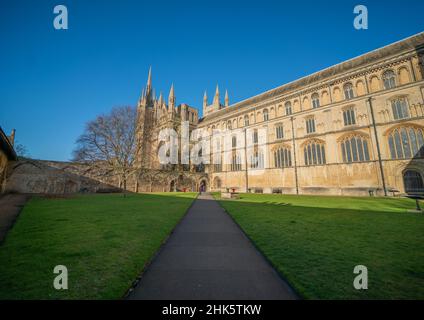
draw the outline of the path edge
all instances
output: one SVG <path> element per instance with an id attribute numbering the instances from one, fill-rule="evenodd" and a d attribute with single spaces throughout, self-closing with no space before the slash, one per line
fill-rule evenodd
<path id="1" fill-rule="evenodd" d="M 214 197 L 212 193 L 211 194 L 213 198 L 218 204 L 222 209 L 230 218 L 232 220 L 242 233 L 245 236 L 258 252 L 265 260 L 277 275 L 285 284 L 290 291 L 292 292 L 295 297 L 295 300 L 305 300 L 303 296 L 295 289 L 287 279 L 283 273 L 279 271 L 277 267 L 272 262 L 257 245 L 253 240 L 244 230 L 228 211 L 221 205 L 220 201 L 219 201 Z M 225 201 L 227 200 L 222 200 Z"/>
<path id="2" fill-rule="evenodd" d="M 163 239 L 159 247 L 155 253 L 152 256 L 144 265 L 141 271 L 121 298 L 121 300 L 128 300 L 129 297 L 141 280 L 143 276 L 149 267 L 157 257 L 163 249 L 165 245 L 168 241 L 171 236 L 175 231 L 177 227 L 187 215 L 190 210 L 194 204 L 197 200 L 200 194 L 200 192 L 198 192 L 195 197 L 186 211 L 171 230 L 167 236 Z"/>

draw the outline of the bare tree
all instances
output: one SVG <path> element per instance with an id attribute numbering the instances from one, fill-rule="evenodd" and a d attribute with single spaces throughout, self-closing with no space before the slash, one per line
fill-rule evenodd
<path id="1" fill-rule="evenodd" d="M 84 163 L 103 172 L 109 171 L 118 176 L 123 184 L 123 188 L 126 193 L 128 178 L 138 170 L 135 165 L 136 157 L 140 147 L 137 142 L 136 135 L 136 127 L 137 113 L 135 108 L 126 106 L 128 107 L 115 107 L 109 114 L 98 116 L 95 120 L 88 123 L 83 134 L 77 139 L 77 147 L 74 153 L 74 160 L 80 162 Z"/>
<path id="2" fill-rule="evenodd" d="M 27 149 L 24 145 L 20 143 L 16 143 L 14 147 L 15 151 L 18 156 L 18 157 L 23 158 L 29 158 L 30 156 Z"/>

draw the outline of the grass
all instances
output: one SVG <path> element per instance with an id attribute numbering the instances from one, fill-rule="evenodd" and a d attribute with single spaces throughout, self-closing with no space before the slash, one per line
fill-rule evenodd
<path id="1" fill-rule="evenodd" d="M 237 222 L 277 269 L 293 286 L 302 297 L 309 299 L 424 299 L 424 215 L 407 211 L 415 208 L 415 203 L 411 199 L 301 196 L 277 195 L 242 194 L 240 200 L 220 200 L 221 204 Z M 356 265 L 365 265 L 368 269 L 368 290 L 355 290 L 353 286 L 354 275 L 353 270 Z"/>
<path id="2" fill-rule="evenodd" d="M 195 193 L 168 193 L 164 194 L 133 194 L 123 198 L 121 194 L 107 195 L 82 195 L 74 198 L 56 199 L 33 198 L 23 210 L 15 225 L 10 231 L 5 241 L 0 247 L 0 299 L 116 299 L 122 297 L 158 249 L 163 241 L 182 217 L 195 197 Z M 54 277 L 53 270 L 56 265 L 64 265 L 68 268 L 69 289 L 58 291 L 53 288 Z"/>

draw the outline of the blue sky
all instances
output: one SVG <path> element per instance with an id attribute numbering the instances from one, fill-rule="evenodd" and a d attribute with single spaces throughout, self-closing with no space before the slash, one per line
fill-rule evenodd
<path id="1" fill-rule="evenodd" d="M 71 158 L 75 140 L 82 133 L 85 123 L 101 113 L 107 112 L 114 106 L 135 104 L 145 83 L 149 66 L 153 68 L 153 84 L 157 91 L 163 91 L 167 97 L 171 83 L 175 84 L 177 103 L 184 103 L 201 108 L 203 93 L 207 88 L 210 100 L 218 82 L 222 93 L 228 88 L 231 104 L 358 55 L 399 40 L 424 30 L 424 1 L 292 1 L 157 1 L 67 0 L 43 1 L 0 0 L 0 125 L 7 132 L 16 127 L 18 142 L 26 146 L 31 156 L 39 159 L 66 160 Z M 358 31 L 353 28 L 353 7 L 358 4 L 367 5 L 369 12 L 369 29 Z M 69 30 L 58 30 L 53 29 L 53 7 L 59 4 L 67 5 L 69 13 Z"/>

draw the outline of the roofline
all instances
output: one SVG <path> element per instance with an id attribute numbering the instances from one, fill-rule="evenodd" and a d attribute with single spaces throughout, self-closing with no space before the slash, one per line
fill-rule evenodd
<path id="1" fill-rule="evenodd" d="M 327 72 L 334 69 L 336 71 L 337 68 L 370 56 L 378 52 L 380 52 L 391 47 L 394 47 L 401 44 L 406 43 L 411 40 L 416 40 L 416 38 L 422 38 L 421 41 L 417 39 L 419 47 L 424 47 L 424 31 L 423 31 L 384 46 L 365 53 L 341 62 L 326 68 L 320 70 L 308 75 L 289 82 L 269 90 L 263 92 L 233 104 L 225 108 L 212 113 L 210 115 L 202 117 L 202 121 L 207 121 L 209 117 L 214 115 L 218 116 L 225 113 L 220 111 L 238 107 L 250 102 L 256 103 L 259 102 L 254 100 L 262 97 L 264 101 L 268 98 L 262 96 L 272 93 L 290 86 L 307 79 L 316 76 L 321 73 Z M 418 49 L 416 46 L 414 49 L 410 48 L 402 50 L 402 48 L 397 52 L 391 55 L 389 54 L 386 56 L 389 57 L 400 53 Z M 325 81 L 337 75 L 339 73 L 335 73 L 329 77 L 325 77 Z M 372 62 L 366 62 L 363 66 L 370 64 Z M 350 68 L 353 69 L 360 67 L 361 66 L 355 66 Z M 311 83 L 315 83 L 318 81 L 314 81 Z"/>
<path id="2" fill-rule="evenodd" d="M 0 143 L 2 148 L 5 152 L 9 160 L 17 160 L 17 155 L 8 137 L 3 130 L 1 126 L 0 127 Z"/>

